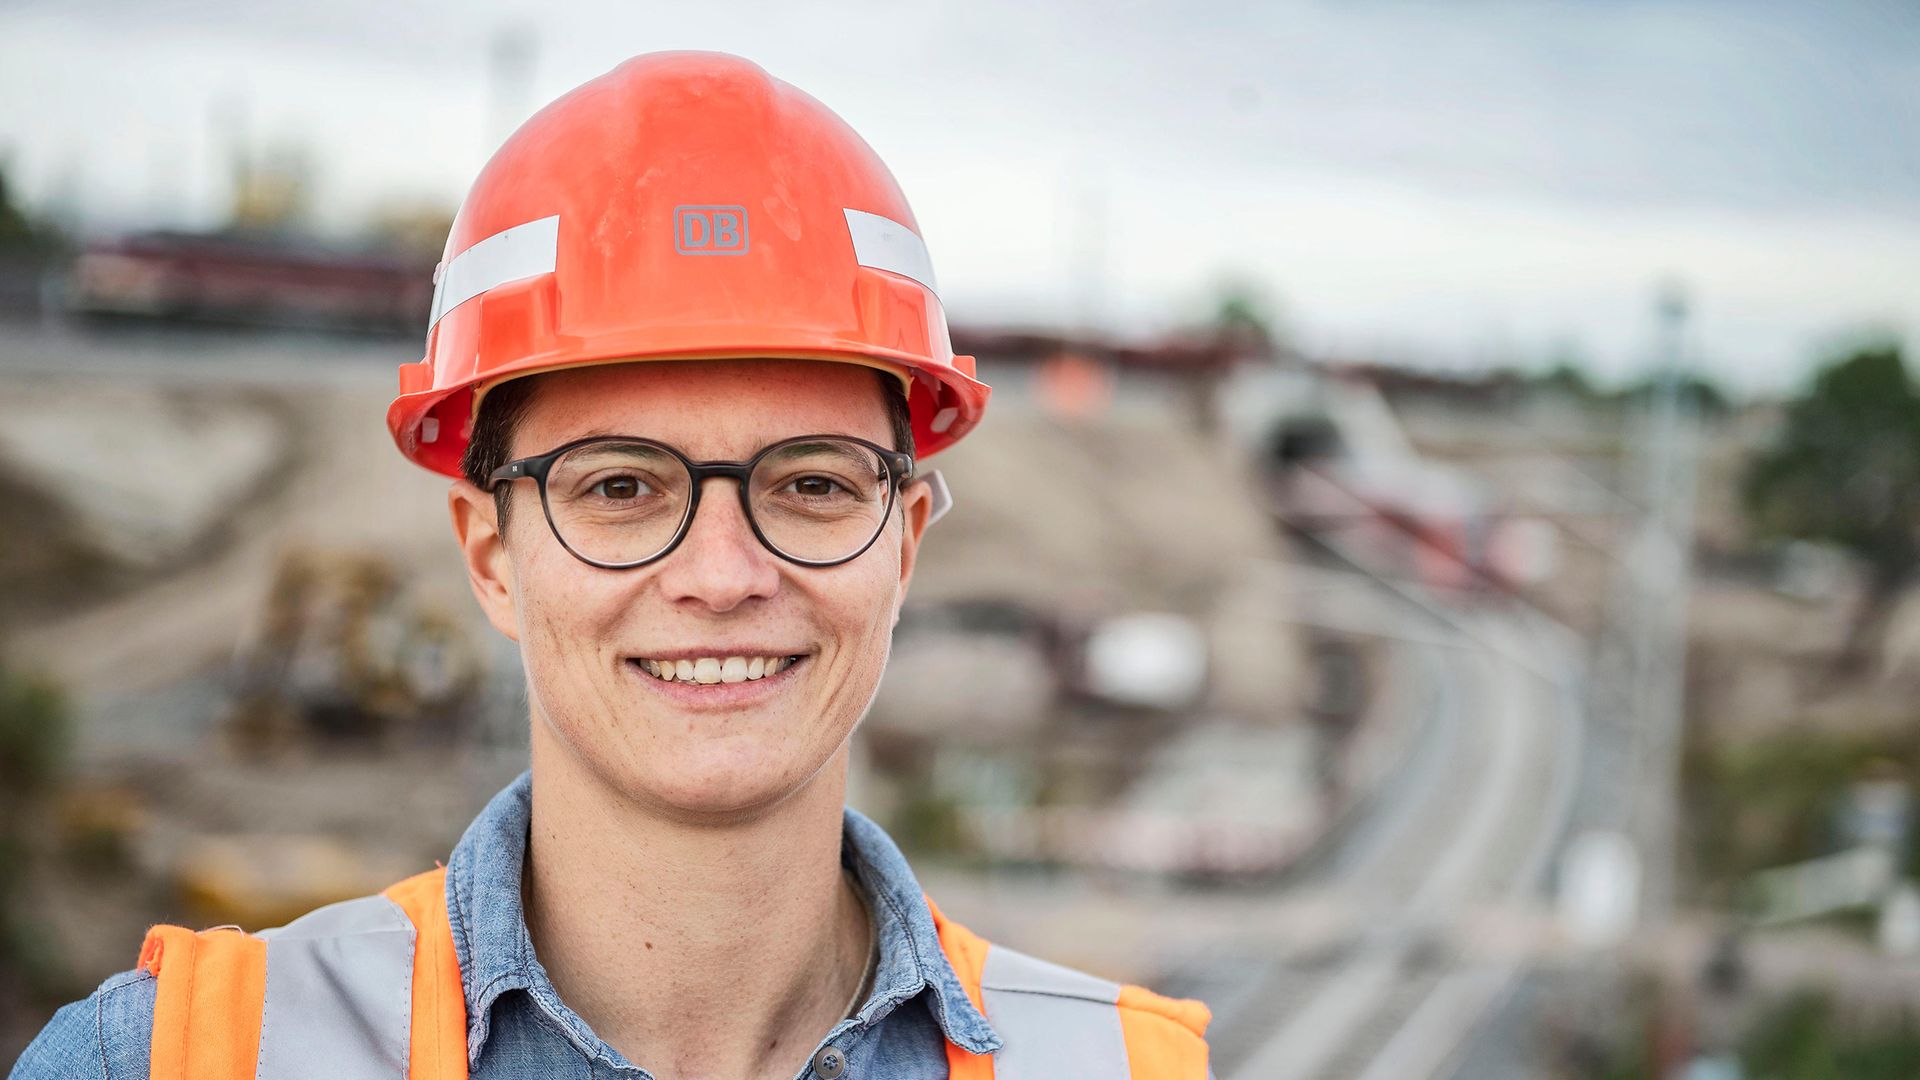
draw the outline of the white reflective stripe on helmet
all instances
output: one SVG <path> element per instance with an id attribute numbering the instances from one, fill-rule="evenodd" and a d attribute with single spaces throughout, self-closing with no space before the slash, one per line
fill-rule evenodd
<path id="1" fill-rule="evenodd" d="M 405 912 L 385 896 L 371 896 L 322 907 L 282 927 L 260 933 L 267 940 L 266 977 L 257 1074 L 258 1080 L 407 1080 L 409 1058 L 415 928 Z"/>
<path id="2" fill-rule="evenodd" d="M 929 253 L 922 239 L 909 228 L 882 215 L 846 208 L 844 212 L 853 244 L 856 260 L 860 265 L 896 273 L 916 281 L 937 296 L 938 290 Z"/>
<path id="3" fill-rule="evenodd" d="M 509 228 L 475 243 L 443 265 L 437 275 L 430 327 L 459 305 L 491 289 L 509 282 L 553 272 L 557 262 L 558 215 L 554 215 Z"/>
<path id="4" fill-rule="evenodd" d="M 987 1019 L 1006 1044 L 994 1054 L 993 1080 L 1125 1080 L 1131 1073 L 1118 1006 L 1120 986 L 998 945 L 989 945 L 980 985 Z"/>

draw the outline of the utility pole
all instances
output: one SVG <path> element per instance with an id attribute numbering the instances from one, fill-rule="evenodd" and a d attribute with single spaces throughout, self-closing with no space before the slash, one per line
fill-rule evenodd
<path id="1" fill-rule="evenodd" d="M 1630 774 L 1633 781 L 1629 827 L 1643 854 L 1646 886 L 1642 913 L 1655 926 L 1671 916 L 1677 885 L 1680 765 L 1683 746 L 1688 604 L 1691 588 L 1699 435 L 1689 383 L 1686 329 L 1689 302 L 1679 286 L 1670 282 L 1658 294 L 1658 369 L 1643 425 L 1640 456 L 1642 510 L 1626 560 L 1634 618 L 1626 628 L 1631 634 L 1632 678 L 1624 688 L 1631 697 Z"/>
<path id="2" fill-rule="evenodd" d="M 233 88 L 220 93 L 210 102 L 209 115 L 210 145 L 217 164 L 215 174 L 226 178 L 228 185 L 226 205 L 220 219 L 220 228 L 235 228 L 244 215 L 242 209 L 254 186 L 252 135 L 250 119 L 250 100 L 245 89 Z"/>
<path id="3" fill-rule="evenodd" d="M 486 160 L 527 117 L 532 96 L 534 71 L 538 50 L 537 30 L 529 23 L 512 23 L 498 26 L 490 37 L 487 57 L 488 141 L 481 159 Z"/>
<path id="4" fill-rule="evenodd" d="M 1621 1017 L 1629 985 L 1624 945 L 1628 936 L 1659 932 L 1672 918 L 1677 881 L 1679 778 L 1685 700 L 1686 622 L 1691 580 L 1698 437 L 1688 387 L 1687 300 L 1676 284 L 1663 287 L 1656 298 L 1655 375 L 1646 405 L 1626 424 L 1621 476 L 1627 507 L 1622 542 L 1593 644 L 1588 687 L 1589 725 L 1579 835 L 1562 865 L 1561 902 L 1566 909 L 1594 909 L 1607 917 L 1572 1004 L 1596 1017 Z M 1609 1040 L 1632 1036 L 1623 1024 L 1602 1022 L 1592 1035 Z"/>
<path id="5" fill-rule="evenodd" d="M 1111 328 L 1106 325 L 1106 301 L 1109 241 L 1111 234 L 1107 177 L 1099 166 L 1088 163 L 1085 174 L 1076 177 L 1071 194 L 1068 220 L 1070 224 L 1068 285 L 1070 290 L 1070 323 L 1073 333 L 1082 342 L 1103 341 L 1111 336 Z"/>

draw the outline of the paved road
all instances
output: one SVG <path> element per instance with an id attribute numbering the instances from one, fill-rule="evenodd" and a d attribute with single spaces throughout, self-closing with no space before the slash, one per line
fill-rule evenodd
<path id="1" fill-rule="evenodd" d="M 1402 610 L 1395 625 L 1422 628 L 1392 645 L 1394 680 L 1416 702 L 1418 721 L 1402 763 L 1309 873 L 1278 891 L 1271 900 L 1294 910 L 1345 910 L 1326 936 L 1305 938 L 1292 949 L 1250 944 L 1238 958 L 1223 950 L 1208 986 L 1190 987 L 1214 1004 L 1215 1071 L 1228 1080 L 1408 1080 L 1445 1075 L 1477 1025 L 1508 993 L 1520 965 L 1511 952 L 1462 946 L 1460 926 L 1477 921 L 1487 906 L 1522 905 L 1543 898 L 1546 864 L 1558 840 L 1576 777 L 1582 728 L 1573 687 L 1576 654 L 1571 636 L 1522 612 L 1417 613 Z"/>

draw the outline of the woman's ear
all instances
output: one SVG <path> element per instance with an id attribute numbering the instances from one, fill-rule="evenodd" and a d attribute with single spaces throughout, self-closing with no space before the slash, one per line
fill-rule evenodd
<path id="1" fill-rule="evenodd" d="M 918 549 L 930 521 L 933 507 L 933 492 L 923 479 L 906 485 L 900 493 L 903 528 L 900 559 L 900 584 L 894 607 L 894 623 L 897 625 L 916 562 Z"/>
<path id="2" fill-rule="evenodd" d="M 462 478 L 451 485 L 448 494 L 448 505 L 455 538 L 461 549 L 472 589 L 482 609 L 493 626 L 509 639 L 519 641 L 511 562 L 500 530 L 495 499 Z"/>

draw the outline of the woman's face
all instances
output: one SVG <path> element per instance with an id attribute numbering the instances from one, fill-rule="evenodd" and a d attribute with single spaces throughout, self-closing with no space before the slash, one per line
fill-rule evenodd
<path id="1" fill-rule="evenodd" d="M 903 490 L 879 539 L 859 557 L 835 567 L 811 568 L 788 563 L 761 545 L 744 517 L 733 480 L 708 480 L 687 535 L 668 556 L 638 568 L 607 571 L 569 555 L 550 532 L 533 480 L 515 480 L 505 543 L 493 530 L 492 497 L 461 481 L 451 495 L 455 521 L 476 591 L 495 626 L 520 643 L 535 724 L 610 787 L 659 812 L 690 819 L 740 816 L 777 803 L 808 783 L 845 743 L 875 695 L 927 516 L 928 490 L 918 483 Z M 871 368 L 797 359 L 617 363 L 543 374 L 514 436 L 511 458 L 539 454 L 588 435 L 638 435 L 671 445 L 693 460 L 745 460 L 768 444 L 797 435 L 841 434 L 892 446 L 886 392 Z M 666 681 L 647 669 L 662 661 L 760 661 L 758 680 L 711 683 Z M 769 658 L 783 667 L 766 676 Z"/>

